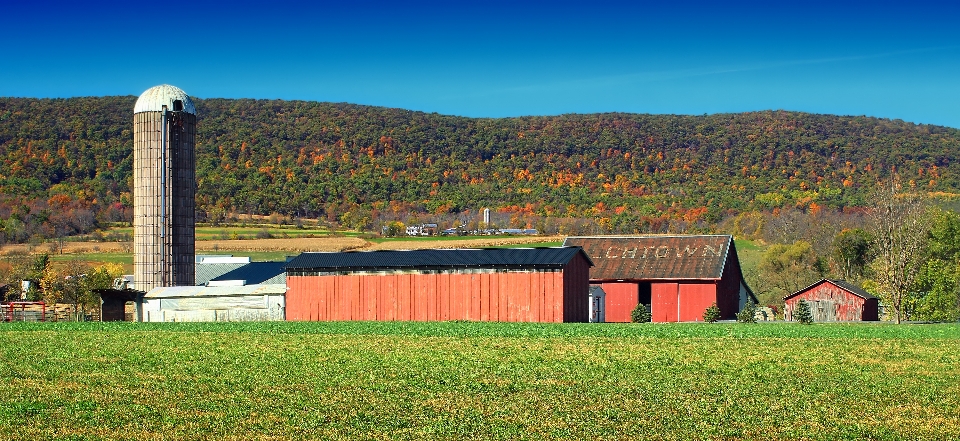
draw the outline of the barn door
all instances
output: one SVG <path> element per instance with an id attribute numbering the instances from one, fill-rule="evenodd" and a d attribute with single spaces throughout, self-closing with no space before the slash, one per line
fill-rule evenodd
<path id="1" fill-rule="evenodd" d="M 651 313 L 653 322 L 677 322 L 679 318 L 679 283 L 651 283 Z"/>

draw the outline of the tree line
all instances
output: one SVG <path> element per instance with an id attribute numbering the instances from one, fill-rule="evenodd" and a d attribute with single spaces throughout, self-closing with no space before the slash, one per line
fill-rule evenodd
<path id="1" fill-rule="evenodd" d="M 220 222 L 236 214 L 278 215 L 297 218 L 318 218 L 353 229 L 377 229 L 381 223 L 434 217 L 468 221 L 484 207 L 504 216 L 503 227 L 524 227 L 617 233 L 706 231 L 719 222 L 742 213 L 784 210 L 843 212 L 865 206 L 875 183 L 895 172 L 927 192 L 949 196 L 957 192 L 960 173 L 954 157 L 960 146 L 960 130 L 867 117 L 847 117 L 778 111 L 692 116 L 609 113 L 507 118 L 469 118 L 349 104 L 272 100 L 197 99 L 198 121 L 197 145 L 198 213 L 203 221 Z M 0 98 L 0 198 L 1 240 L 14 242 L 87 233 L 106 223 L 131 220 L 132 110 L 136 96 L 58 99 Z"/>
<path id="2" fill-rule="evenodd" d="M 899 322 L 906 320 L 929 321 L 960 321 L 960 214 L 952 204 L 934 200 L 914 185 L 902 182 L 895 177 L 875 187 L 870 208 L 854 214 L 788 212 L 777 216 L 754 213 L 741 214 L 727 225 L 728 231 L 741 237 L 770 243 L 756 264 L 745 269 L 745 277 L 763 305 L 782 310 L 783 298 L 825 278 L 846 280 L 859 285 L 880 298 L 888 319 Z"/>

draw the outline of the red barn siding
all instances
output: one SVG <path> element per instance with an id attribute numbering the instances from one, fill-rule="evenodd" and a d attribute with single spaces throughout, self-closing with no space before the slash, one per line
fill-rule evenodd
<path id="1" fill-rule="evenodd" d="M 653 322 L 678 322 L 678 283 L 661 282 L 651 284 L 651 313 Z"/>
<path id="2" fill-rule="evenodd" d="M 631 321 L 630 313 L 635 309 L 639 302 L 639 287 L 638 283 L 616 282 L 602 283 L 601 286 L 605 294 L 604 303 L 605 322 L 614 322 L 625 323 Z"/>
<path id="3" fill-rule="evenodd" d="M 553 273 L 556 278 L 562 280 L 563 288 L 562 292 L 564 306 L 567 310 L 563 317 L 557 318 L 553 321 L 582 322 L 587 322 L 589 319 L 589 280 L 590 264 L 586 258 L 578 256 L 565 266 L 564 271 Z"/>
<path id="4" fill-rule="evenodd" d="M 713 283 L 680 283 L 678 286 L 678 300 L 680 304 L 680 314 L 679 321 L 702 321 L 705 310 L 718 301 L 717 286 Z"/>
<path id="5" fill-rule="evenodd" d="M 720 310 L 722 319 L 735 319 L 737 314 L 740 310 L 740 295 L 741 287 L 745 285 L 739 263 L 735 248 L 731 247 L 730 251 L 727 257 L 722 277 L 716 285 L 716 299 L 717 305 Z"/>
<path id="6" fill-rule="evenodd" d="M 354 320 L 412 320 L 421 321 L 454 320 L 514 321 L 537 322 L 587 321 L 588 313 L 589 263 L 584 257 L 576 257 L 562 270 L 534 271 L 509 271 L 457 273 L 453 272 L 431 273 L 399 273 L 305 276 L 287 275 L 287 320 L 312 320 L 331 321 Z"/>

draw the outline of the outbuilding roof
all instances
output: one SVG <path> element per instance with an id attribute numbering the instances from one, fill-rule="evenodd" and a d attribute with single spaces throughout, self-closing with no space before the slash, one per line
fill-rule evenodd
<path id="1" fill-rule="evenodd" d="M 200 286 L 204 286 L 210 281 L 248 265 L 248 263 L 197 263 L 195 266 L 195 285 Z"/>
<path id="2" fill-rule="evenodd" d="M 479 268 L 519 268 L 559 269 L 569 263 L 576 255 L 581 254 L 589 262 L 590 260 L 580 247 L 540 247 L 536 248 L 445 249 L 410 250 L 400 251 L 307 252 L 299 255 L 284 266 L 288 270 L 351 271 L 397 269 L 428 269 Z"/>
<path id="3" fill-rule="evenodd" d="M 284 262 L 251 262 L 225 273 L 210 280 L 212 282 L 235 280 L 243 280 L 247 284 L 284 284 L 286 280 L 286 273 L 284 269 Z"/>
<path id="4" fill-rule="evenodd" d="M 260 284 L 256 285 L 236 286 L 219 286 L 215 287 L 203 286 L 190 286 L 158 287 L 151 290 L 143 297 L 147 299 L 170 298 L 220 297 L 251 296 L 284 294 L 286 291 L 286 284 Z"/>
<path id="5" fill-rule="evenodd" d="M 590 276 L 591 280 L 702 280 L 707 279 L 714 280 L 722 278 L 728 255 L 732 252 L 736 257 L 732 235 L 686 235 L 682 236 L 652 235 L 650 236 L 613 236 L 569 237 L 564 242 L 564 246 L 581 246 L 595 264 Z"/>
<path id="6" fill-rule="evenodd" d="M 797 296 L 814 288 L 825 283 L 829 283 L 850 293 L 864 299 L 864 300 L 877 299 L 877 298 L 860 287 L 844 280 L 823 279 L 788 296 L 784 297 L 784 301 Z"/>
<path id="7" fill-rule="evenodd" d="M 284 262 L 248 262 L 246 263 L 196 263 L 195 268 L 195 285 L 204 286 L 211 282 L 242 280 L 247 284 L 284 284 L 286 279 L 286 273 L 283 267 Z"/>

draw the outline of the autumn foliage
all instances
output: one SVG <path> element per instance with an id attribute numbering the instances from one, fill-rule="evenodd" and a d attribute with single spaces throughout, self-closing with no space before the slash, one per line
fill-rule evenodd
<path id="1" fill-rule="evenodd" d="M 197 206 L 202 219 L 215 220 L 233 213 L 314 217 L 371 229 L 381 219 L 478 213 L 482 208 L 509 215 L 504 222 L 526 226 L 550 219 L 589 223 L 596 232 L 704 231 L 723 218 L 743 212 L 788 209 L 816 212 L 864 206 L 874 184 L 894 170 L 930 191 L 954 195 L 960 186 L 960 168 L 954 153 L 960 150 L 960 130 L 866 117 L 845 117 L 777 111 L 699 116 L 623 114 L 618 113 L 509 118 L 469 118 L 357 105 L 294 101 L 194 99 L 198 111 L 197 156 Z M 0 216 L 6 241 L 88 232 L 103 222 L 131 220 L 132 110 L 136 97 L 55 99 L 0 98 Z"/>

